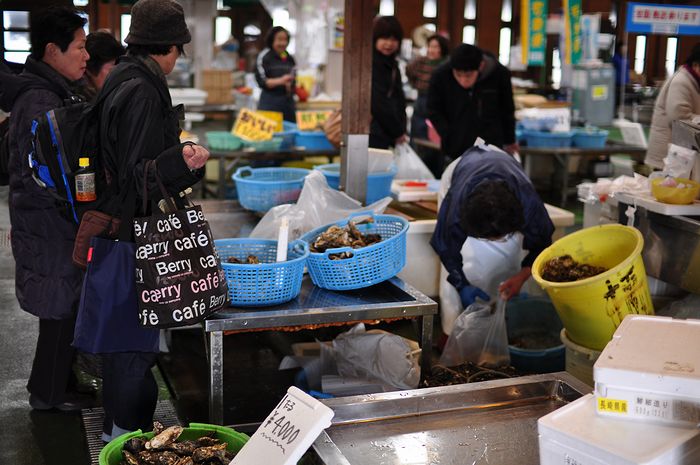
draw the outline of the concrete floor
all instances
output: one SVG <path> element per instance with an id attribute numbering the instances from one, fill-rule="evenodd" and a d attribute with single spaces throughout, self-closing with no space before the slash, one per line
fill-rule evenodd
<path id="1" fill-rule="evenodd" d="M 38 329 L 38 319 L 24 312 L 19 308 L 14 291 L 14 261 L 9 244 L 5 239 L 10 226 L 7 202 L 7 187 L 0 190 L 0 269 L 0 358 L 0 432 L 0 463 L 10 465 L 82 465 L 88 463 L 88 453 L 83 434 L 80 413 L 37 412 L 29 408 L 26 385 L 32 362 Z"/>

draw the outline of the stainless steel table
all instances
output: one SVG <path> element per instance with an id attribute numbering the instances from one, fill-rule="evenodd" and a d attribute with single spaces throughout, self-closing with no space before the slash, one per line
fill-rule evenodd
<path id="1" fill-rule="evenodd" d="M 320 463 L 327 465 L 357 465 L 430 464 L 457 465 L 472 464 L 535 465 L 539 463 L 537 419 L 590 392 L 592 388 L 563 372 L 469 384 L 323 400 L 335 413 L 331 427 L 325 430 L 315 441 L 313 447 Z"/>
<path id="2" fill-rule="evenodd" d="M 433 317 L 437 312 L 437 304 L 411 286 L 396 277 L 371 287 L 352 291 L 337 292 L 321 289 L 312 284 L 308 275 L 303 280 L 301 294 L 295 299 L 285 304 L 266 308 L 233 308 L 218 312 L 204 321 L 204 328 L 208 336 L 210 373 L 209 421 L 215 424 L 223 424 L 223 347 L 225 331 L 244 331 L 267 330 L 283 327 L 290 330 L 303 329 L 319 325 L 351 324 L 355 322 L 412 318 L 421 318 L 420 340 L 423 351 L 421 357 L 421 370 L 423 375 L 430 372 L 430 356 L 432 348 Z"/>
<path id="3" fill-rule="evenodd" d="M 580 157 L 588 159 L 595 159 L 601 157 L 605 157 L 616 154 L 623 154 L 628 155 L 637 161 L 643 161 L 647 149 L 643 147 L 632 146 L 624 143 L 608 141 L 605 147 L 599 148 L 564 147 L 554 148 L 539 148 L 521 147 L 520 154 L 525 172 L 530 178 L 532 169 L 533 159 L 536 156 L 543 156 L 553 159 L 556 163 L 555 170 L 560 173 L 560 189 L 561 201 L 560 206 L 565 208 L 569 193 L 569 185 L 568 172 L 569 162 L 572 156 Z"/>

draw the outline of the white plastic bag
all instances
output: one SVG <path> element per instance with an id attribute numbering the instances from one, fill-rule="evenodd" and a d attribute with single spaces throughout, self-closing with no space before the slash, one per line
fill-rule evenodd
<path id="1" fill-rule="evenodd" d="M 510 359 L 505 318 L 505 300 L 499 299 L 497 303 L 488 304 L 478 302 L 469 306 L 457 319 L 441 356 L 440 363 L 445 366 L 456 366 L 466 362 L 471 362 L 481 366 L 498 367 L 510 365 Z"/>
<path id="2" fill-rule="evenodd" d="M 691 149 L 669 143 L 669 149 L 667 155 L 663 160 L 664 164 L 663 172 L 668 175 L 673 177 L 690 178 L 691 172 L 695 164 L 698 153 Z"/>
<path id="3" fill-rule="evenodd" d="M 425 179 L 435 179 L 435 177 L 418 155 L 415 152 L 407 143 L 397 144 L 395 148 L 395 161 L 398 170 L 395 179 L 414 179 L 418 180 Z"/>
<path id="4" fill-rule="evenodd" d="M 256 226 L 250 234 L 250 238 L 277 239 L 282 218 L 287 218 L 289 223 L 289 241 L 297 239 L 305 233 L 319 227 L 345 218 L 354 213 L 371 211 L 377 214 L 381 214 L 392 200 L 388 197 L 380 200 L 366 207 L 343 192 L 330 188 L 327 183 L 325 176 L 319 171 L 315 170 L 306 176 L 304 186 L 296 204 L 286 204 L 277 206 L 269 210 Z"/>
<path id="5" fill-rule="evenodd" d="M 333 351 L 339 375 L 345 378 L 361 378 L 371 380 L 375 380 L 398 389 L 417 389 L 420 379 L 420 367 L 418 361 L 419 348 L 417 343 L 405 339 L 400 336 L 379 330 L 365 331 L 364 324 L 358 324 L 348 331 L 338 336 L 333 342 Z"/>

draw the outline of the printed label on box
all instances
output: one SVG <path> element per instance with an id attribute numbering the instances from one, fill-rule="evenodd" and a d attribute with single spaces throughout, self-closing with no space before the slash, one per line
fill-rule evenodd
<path id="1" fill-rule="evenodd" d="M 603 412 L 607 412 L 624 414 L 628 414 L 628 408 L 627 401 L 623 400 L 606 398 L 600 398 L 599 396 L 597 404 L 598 406 L 598 411 Z"/>

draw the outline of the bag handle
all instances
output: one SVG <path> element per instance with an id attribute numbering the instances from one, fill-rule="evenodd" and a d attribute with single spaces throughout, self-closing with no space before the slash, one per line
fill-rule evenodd
<path id="1" fill-rule="evenodd" d="M 149 172 L 153 171 L 153 176 L 165 201 L 173 211 L 179 210 L 175 202 L 170 195 L 161 180 L 158 173 L 156 160 L 148 160 L 144 169 L 142 197 L 143 201 L 142 206 L 144 215 L 147 211 L 149 198 L 148 197 L 148 178 Z"/>

